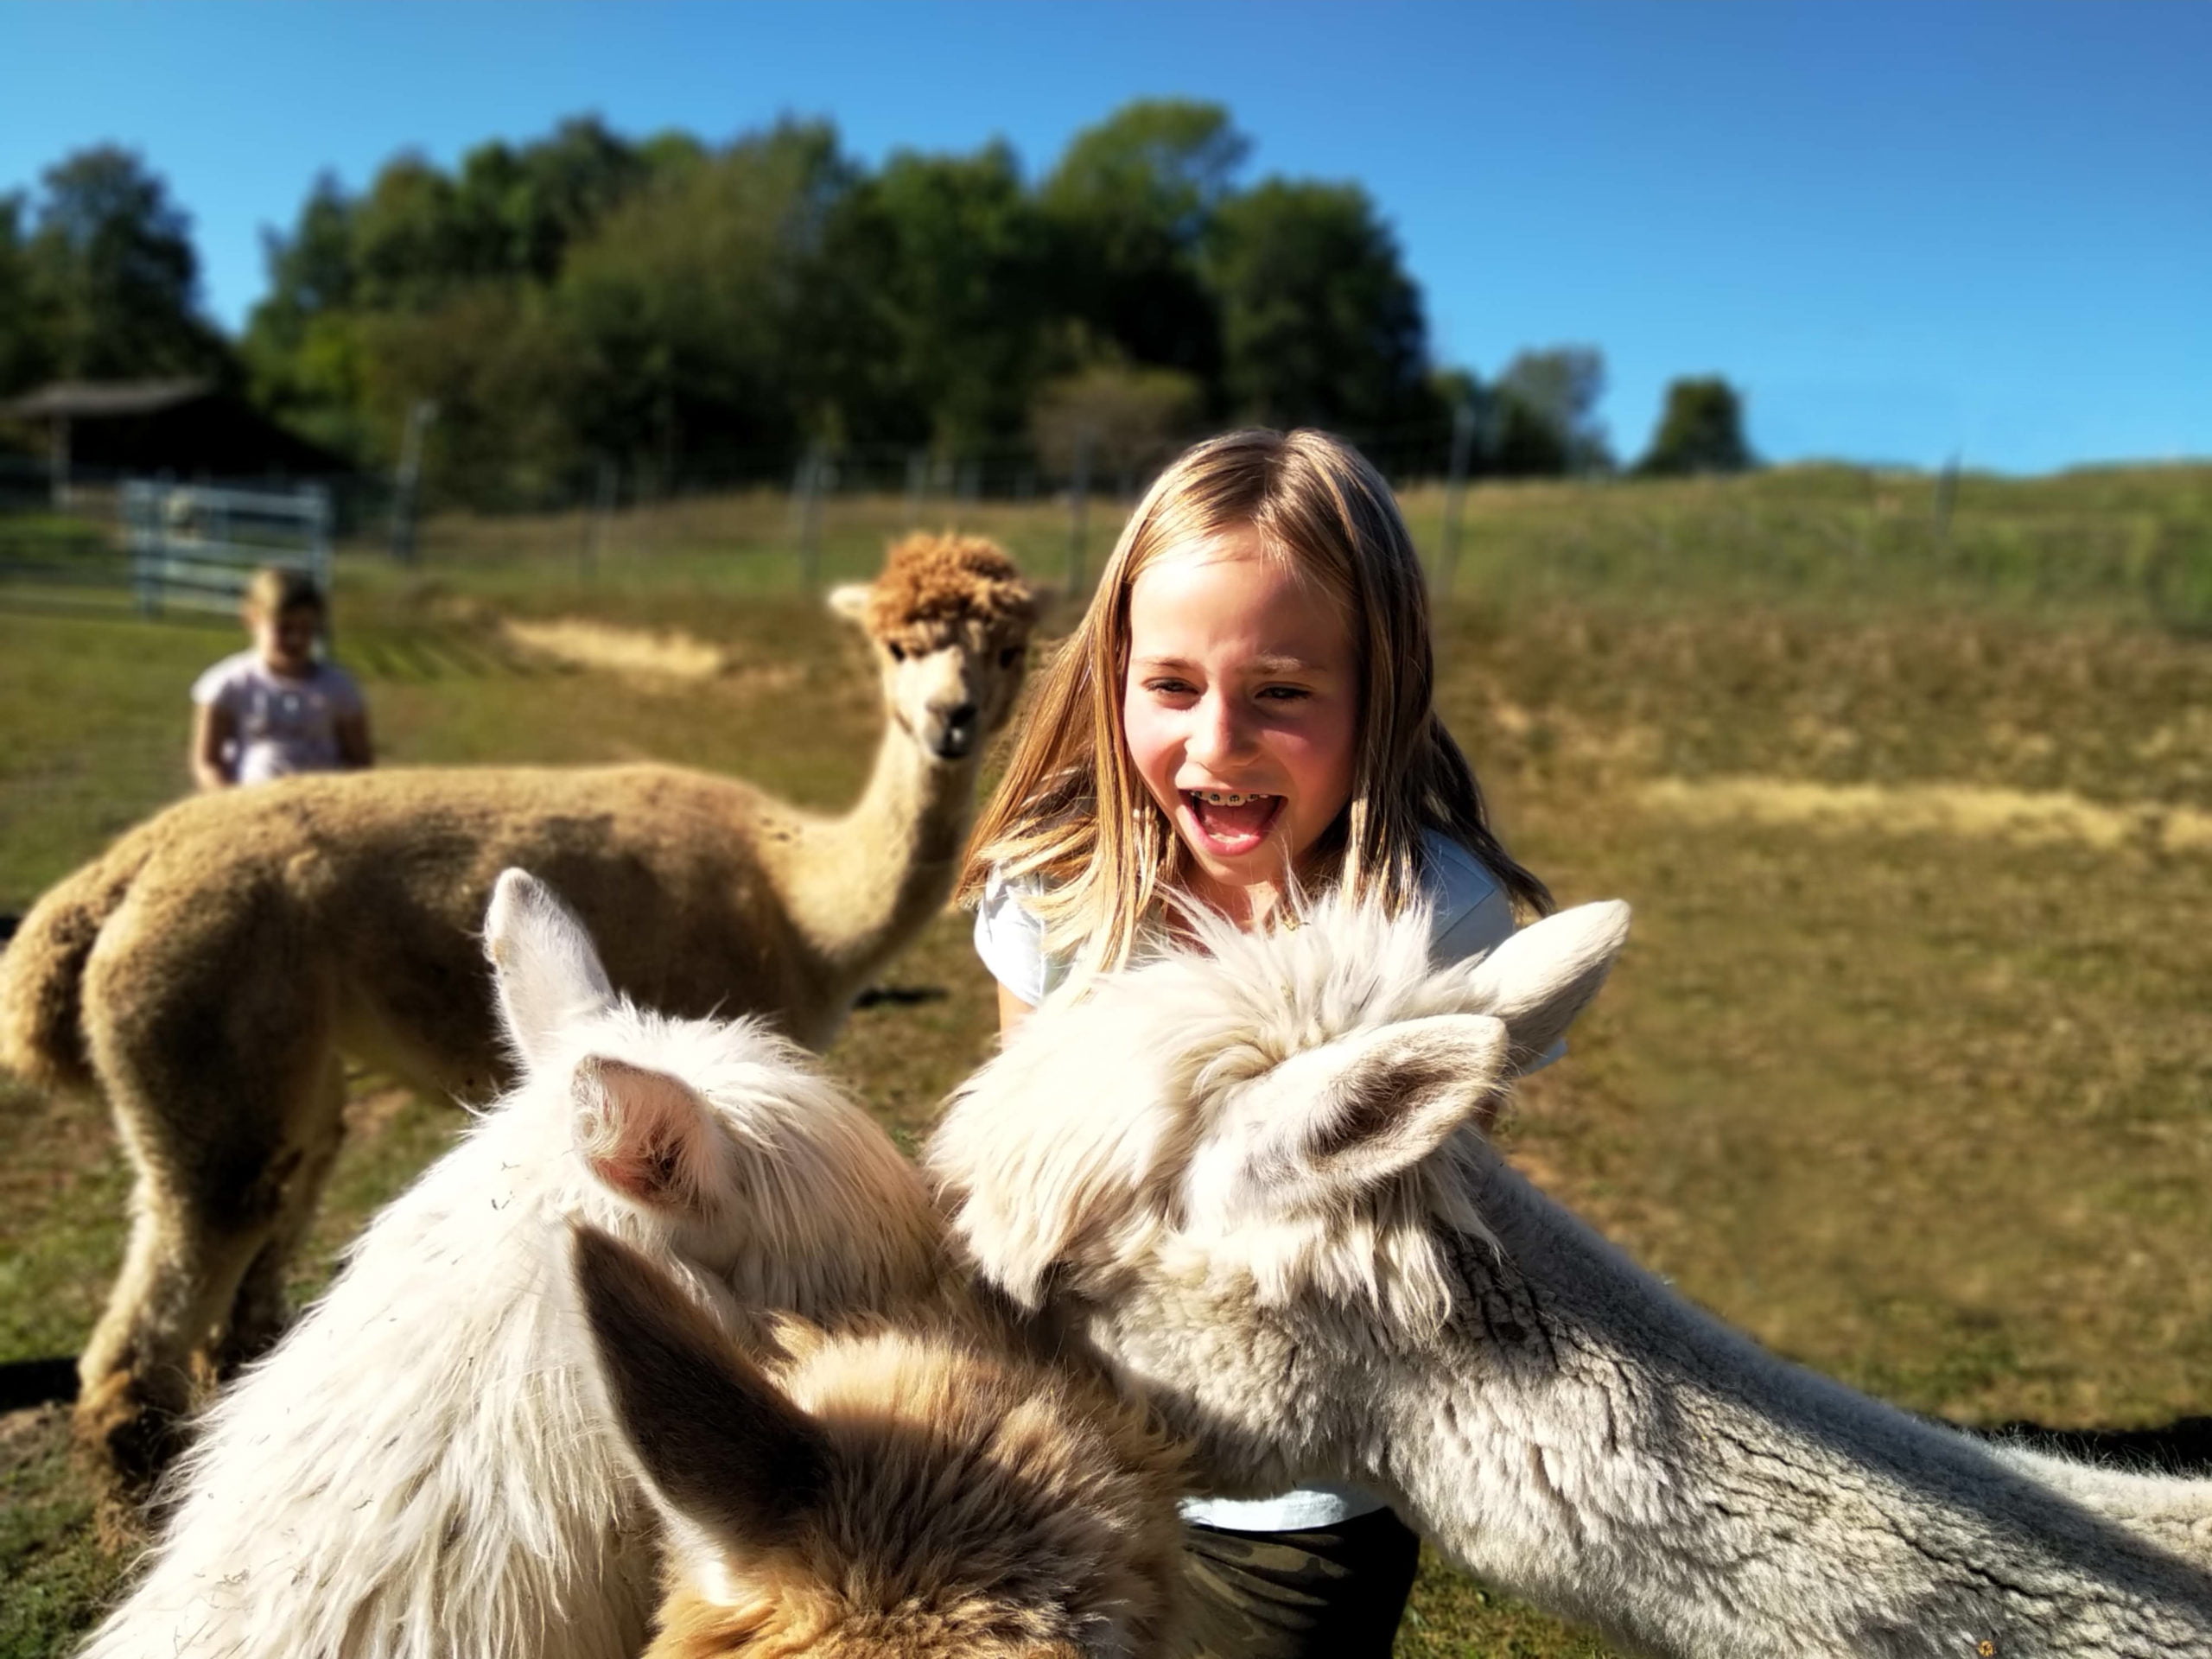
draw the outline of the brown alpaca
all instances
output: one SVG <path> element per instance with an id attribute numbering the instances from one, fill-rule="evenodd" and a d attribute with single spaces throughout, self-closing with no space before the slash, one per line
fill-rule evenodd
<path id="1" fill-rule="evenodd" d="M 1009 559 L 988 542 L 948 537 L 912 537 L 893 547 L 876 582 L 834 593 L 832 608 L 865 626 L 879 659 L 887 719 L 872 777 L 857 804 L 839 818 L 804 813 L 736 780 L 655 764 L 603 769 L 433 769 L 315 775 L 186 800 L 151 818 L 41 899 L 0 961 L 0 1061 L 35 1081 L 104 1093 L 137 1171 L 131 1239 L 117 1287 L 79 1360 L 79 1432 L 133 1489 L 151 1478 L 171 1452 L 196 1360 L 221 1373 L 267 1345 L 284 1323 L 283 1268 L 311 1218 L 341 1135 L 341 1051 L 392 1071 L 424 1092 L 487 1100 L 510 1076 L 475 933 L 499 870 L 523 865 L 559 889 L 596 937 L 615 988 L 675 1015 L 764 1012 L 807 1046 L 825 1046 L 870 978 L 943 907 L 968 828 L 984 741 L 1013 709 L 1033 611 L 1030 592 Z"/>
<path id="2" fill-rule="evenodd" d="M 607 1234 L 575 1229 L 575 1274 L 608 1410 L 668 1524 L 667 1592 L 651 1659 L 1141 1659 L 1165 1652 L 1173 1628 L 1179 1540 L 1180 1457 L 1141 1414 L 1094 1376 L 1019 1358 L 1003 1335 L 981 1327 L 965 1338 L 944 1322 L 832 1335 L 789 1315 L 774 1319 L 754 1354 L 743 1353 L 660 1269 Z"/>

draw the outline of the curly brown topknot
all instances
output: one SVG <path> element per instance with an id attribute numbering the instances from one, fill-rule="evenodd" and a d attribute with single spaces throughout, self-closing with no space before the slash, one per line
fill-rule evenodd
<path id="1" fill-rule="evenodd" d="M 918 643 L 926 637 L 941 636 L 964 620 L 979 620 L 997 634 L 1024 638 L 1035 616 L 1035 598 L 1018 568 L 1001 547 L 988 539 L 947 533 L 909 535 L 888 549 L 885 566 L 870 588 L 865 621 L 871 634 L 887 643 Z"/>

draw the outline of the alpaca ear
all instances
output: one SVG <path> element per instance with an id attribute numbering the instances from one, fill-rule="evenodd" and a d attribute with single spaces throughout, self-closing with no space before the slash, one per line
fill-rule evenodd
<path id="1" fill-rule="evenodd" d="M 594 1176 L 622 1196 L 651 1211 L 694 1212 L 708 1208 L 728 1182 L 720 1160 L 722 1145 L 706 1102 L 683 1081 L 671 1075 L 594 1054 L 578 1063 L 569 1085 L 576 1147 Z"/>
<path id="2" fill-rule="evenodd" d="M 1599 991 L 1625 942 L 1630 918 L 1630 906 L 1618 900 L 1580 906 L 1540 920 L 1512 935 L 1469 969 L 1470 1007 L 1503 1021 L 1510 1035 L 1511 1064 L 1516 1071 L 1528 1068 L 1544 1055 Z"/>
<path id="3" fill-rule="evenodd" d="M 1459 1014 L 1407 1020 L 1344 1039 L 1284 1064 L 1281 1081 L 1305 1097 L 1296 1120 L 1300 1161 L 1325 1187 L 1363 1189 L 1397 1174 L 1433 1154 L 1460 1128 L 1486 1112 L 1508 1079 L 1509 1035 L 1498 1020 Z M 1302 1068 L 1309 1074 L 1300 1078 L 1288 1075 Z"/>
<path id="4" fill-rule="evenodd" d="M 868 619 L 872 589 L 867 583 L 847 583 L 831 589 L 826 596 L 826 602 L 832 613 L 850 621 L 865 626 Z"/>
<path id="5" fill-rule="evenodd" d="M 572 1268 L 597 1370 L 615 1421 L 647 1481 L 669 1508 L 740 1553 L 750 1553 L 787 1536 L 794 1521 L 820 1501 L 828 1486 L 831 1449 L 821 1427 L 785 1398 L 663 1271 L 635 1250 L 594 1228 L 572 1226 Z"/>
<path id="6" fill-rule="evenodd" d="M 485 941 L 504 1027 L 525 1071 L 540 1066 L 556 1045 L 557 1034 L 568 1025 L 605 1009 L 615 997 L 590 937 L 578 918 L 548 887 L 519 868 L 509 868 L 499 876 L 486 914 Z"/>

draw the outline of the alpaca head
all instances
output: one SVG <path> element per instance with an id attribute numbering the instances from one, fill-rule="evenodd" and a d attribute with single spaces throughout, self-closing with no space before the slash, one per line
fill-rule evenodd
<path id="1" fill-rule="evenodd" d="M 1475 963 L 1430 967 L 1427 918 L 1331 897 L 1314 906 L 1296 926 L 1249 934 L 1201 917 L 1195 943 L 1096 980 L 1085 997 L 1040 1009 L 957 1096 L 932 1140 L 928 1160 L 950 1202 L 956 1230 L 985 1276 L 1026 1306 L 1058 1294 L 1102 1305 L 1149 1274 L 1168 1273 L 1224 1286 L 1264 1306 L 1310 1297 L 1356 1301 L 1431 1329 L 1450 1306 L 1439 1229 L 1483 1234 L 1467 1199 L 1466 1164 L 1510 1078 L 1560 1035 L 1598 989 L 1626 937 L 1626 906 L 1589 905 L 1532 925 Z"/>
<path id="2" fill-rule="evenodd" d="M 940 1229 L 918 1175 L 877 1126 L 822 1076 L 802 1052 L 753 1019 L 718 1021 L 672 1019 L 642 1011 L 613 991 L 588 934 L 550 889 L 518 869 L 501 874 L 486 917 L 486 940 L 504 1027 L 521 1076 L 517 1103 L 558 1116 L 575 1163 L 572 1207 L 696 1272 L 702 1284 L 765 1305 L 820 1310 L 890 1306 L 933 1283 L 940 1263 Z"/>
<path id="3" fill-rule="evenodd" d="M 573 1243 L 573 1279 L 606 1413 L 669 1527 L 670 1586 L 655 1656 L 773 1655 L 781 1659 L 1130 1659 L 1161 1649 L 1178 1554 L 1178 1459 L 1152 1427 L 1109 1393 L 939 1332 L 878 1331 L 835 1336 L 787 1317 L 747 1348 L 720 1330 L 653 1264 L 605 1234 L 579 1227 Z"/>
<path id="4" fill-rule="evenodd" d="M 890 715 L 929 755 L 940 761 L 960 761 L 979 753 L 984 741 L 1011 713 L 1020 685 L 1035 607 L 1032 593 L 1015 565 L 1000 548 L 986 539 L 948 534 L 909 536 L 890 548 L 882 573 L 870 584 L 840 587 L 830 594 L 830 608 L 864 627 L 878 653 Z"/>

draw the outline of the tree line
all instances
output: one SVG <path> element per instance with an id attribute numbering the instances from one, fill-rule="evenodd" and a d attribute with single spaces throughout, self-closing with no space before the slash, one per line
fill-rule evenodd
<path id="1" fill-rule="evenodd" d="M 1250 146 L 1218 105 L 1160 99 L 1135 102 L 1073 138 L 1052 169 L 1033 181 L 1002 142 L 963 156 L 900 151 L 873 168 L 848 156 L 828 123 L 791 120 L 718 146 L 674 131 L 634 142 L 582 117 L 530 143 L 482 143 L 449 170 L 413 154 L 392 159 L 360 193 L 318 180 L 289 230 L 268 236 L 269 289 L 234 340 L 205 320 L 188 219 L 139 156 L 109 146 L 76 153 L 45 173 L 38 196 L 0 196 L 0 394 L 52 378 L 211 375 L 362 467 L 390 465 L 411 410 L 435 403 L 434 475 L 447 492 L 492 502 L 557 494 L 609 462 L 633 479 L 743 475 L 814 448 L 1020 452 L 1055 476 L 1141 465 L 1184 435 L 1233 422 L 1325 425 L 1369 441 L 1423 433 L 1440 468 L 1453 423 L 1468 471 L 1531 476 L 1605 470 L 1616 464 L 1596 416 L 1605 365 L 1586 346 L 1523 352 L 1491 380 L 1432 361 L 1422 297 L 1376 205 L 1358 185 L 1273 176 L 1239 182 Z M 1722 470 L 1750 464 L 1733 389 L 1710 380 L 1678 383 L 1643 469 Z"/>

